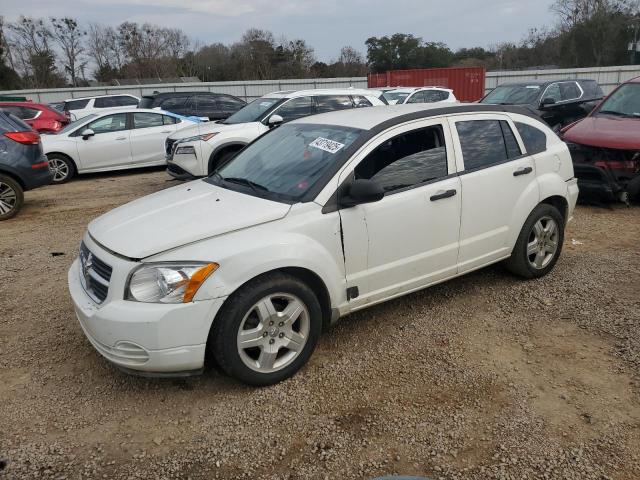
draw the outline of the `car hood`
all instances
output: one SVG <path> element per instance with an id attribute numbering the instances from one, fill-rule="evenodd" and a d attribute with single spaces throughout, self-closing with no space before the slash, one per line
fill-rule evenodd
<path id="1" fill-rule="evenodd" d="M 113 252 L 131 258 L 140 259 L 187 244 L 282 218 L 289 212 L 290 205 L 263 199 L 212 185 L 202 180 L 196 181 L 174 187 L 136 200 L 113 210 L 92 221 L 88 228 L 90 235 L 99 243 Z"/>
<path id="2" fill-rule="evenodd" d="M 188 127 L 182 128 L 170 136 L 171 139 L 176 140 L 209 133 L 220 132 L 224 133 L 247 129 L 248 125 L 252 125 L 260 122 L 253 122 L 233 124 L 227 124 L 211 122 L 205 122 L 197 124 Z"/>
<path id="3" fill-rule="evenodd" d="M 565 132 L 562 137 L 564 141 L 584 145 L 605 148 L 632 150 L 636 150 L 640 149 L 640 119 L 624 118 L 607 115 L 595 115 L 584 118 Z"/>

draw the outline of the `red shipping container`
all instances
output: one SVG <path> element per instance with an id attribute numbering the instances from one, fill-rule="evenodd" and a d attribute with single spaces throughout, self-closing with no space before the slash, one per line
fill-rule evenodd
<path id="1" fill-rule="evenodd" d="M 453 90 L 457 99 L 466 102 L 473 102 L 483 98 L 485 90 L 485 67 L 455 67 L 451 68 L 418 69 L 408 70 L 395 70 L 377 74 L 368 74 L 368 88 L 391 87 L 415 87 L 432 86 L 445 87 Z"/>

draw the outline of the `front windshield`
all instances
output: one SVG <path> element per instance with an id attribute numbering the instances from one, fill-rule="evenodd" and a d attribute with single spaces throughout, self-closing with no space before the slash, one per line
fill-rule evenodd
<path id="1" fill-rule="evenodd" d="M 390 105 L 393 101 L 394 102 L 398 104 L 402 104 L 406 98 L 410 95 L 409 93 L 389 91 L 388 91 L 383 94 L 383 95 L 386 100 Z"/>
<path id="2" fill-rule="evenodd" d="M 600 106 L 597 113 L 615 115 L 629 117 L 640 118 L 640 84 L 625 84 L 608 97 Z"/>
<path id="3" fill-rule="evenodd" d="M 318 181 L 326 172 L 342 161 L 348 147 L 358 138 L 362 131 L 357 129 L 332 125 L 298 124 L 283 124 L 252 143 L 242 151 L 231 161 L 211 176 L 207 181 L 220 186 L 231 188 L 240 185 L 243 192 L 253 192 L 260 196 L 276 200 L 293 201 L 301 199 Z"/>
<path id="4" fill-rule="evenodd" d="M 72 122 L 56 133 L 58 135 L 64 134 L 69 132 L 73 130 L 79 126 L 80 125 L 97 116 L 97 114 L 90 114 Z"/>
<path id="5" fill-rule="evenodd" d="M 491 104 L 521 105 L 530 104 L 535 104 L 541 90 L 541 85 L 506 85 L 497 87 L 484 98 L 480 103 Z"/>
<path id="6" fill-rule="evenodd" d="M 256 122 L 261 120 L 265 113 L 275 105 L 283 101 L 283 98 L 264 98 L 264 97 L 255 100 L 238 111 L 221 123 L 228 124 L 236 124 L 241 123 Z"/>

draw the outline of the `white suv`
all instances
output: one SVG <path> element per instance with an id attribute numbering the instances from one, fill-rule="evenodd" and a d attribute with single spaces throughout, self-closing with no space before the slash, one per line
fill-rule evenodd
<path id="1" fill-rule="evenodd" d="M 256 140 L 212 176 L 158 192 L 116 209 L 91 222 L 68 274 L 69 286 L 78 319 L 91 343 L 104 357 L 125 370 L 151 375 L 183 375 L 202 371 L 207 352 L 227 374 L 253 385 L 273 384 L 294 374 L 310 357 L 322 332 L 341 316 L 501 261 L 513 272 L 527 279 L 547 275 L 561 255 L 565 225 L 571 217 L 579 193 L 568 149 L 546 125 L 517 107 L 474 105 L 429 108 L 418 104 L 329 113 L 287 123 Z"/>
<path id="2" fill-rule="evenodd" d="M 63 110 L 69 113 L 72 120 L 77 120 L 87 116 L 93 113 L 102 113 L 108 110 L 115 109 L 125 109 L 135 107 L 139 104 L 140 98 L 125 93 L 120 95 L 109 95 L 90 97 L 74 98 L 65 100 L 63 106 Z"/>
<path id="3" fill-rule="evenodd" d="M 401 88 L 385 91 L 384 96 L 387 101 L 390 105 L 398 104 L 423 103 L 459 103 L 454 94 L 453 90 L 442 87 L 412 87 L 408 88 Z"/>
<path id="4" fill-rule="evenodd" d="M 252 141 L 273 127 L 285 122 L 311 115 L 339 110 L 385 105 L 379 98 L 380 92 L 350 88 L 346 89 L 324 89 L 274 92 L 255 100 L 222 122 L 216 123 L 205 123 L 184 129 L 166 138 L 167 172 L 177 179 L 187 179 L 209 175 L 213 171 L 223 165 L 239 151 Z"/>

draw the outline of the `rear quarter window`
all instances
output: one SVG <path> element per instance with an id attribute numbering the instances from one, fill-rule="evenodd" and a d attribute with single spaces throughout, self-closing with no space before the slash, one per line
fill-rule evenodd
<path id="1" fill-rule="evenodd" d="M 523 123 L 515 122 L 515 125 L 522 139 L 528 154 L 530 155 L 542 152 L 547 149 L 547 138 L 544 132 L 532 126 Z"/>
<path id="2" fill-rule="evenodd" d="M 65 102 L 64 109 L 64 110 L 69 111 L 82 109 L 86 107 L 89 101 L 89 99 L 86 99 L 82 100 L 74 100 Z"/>

